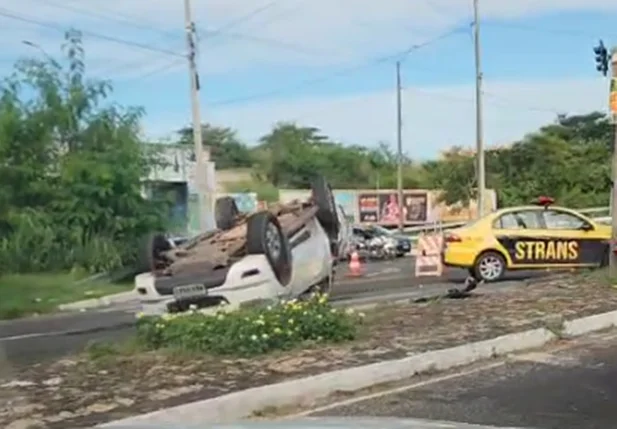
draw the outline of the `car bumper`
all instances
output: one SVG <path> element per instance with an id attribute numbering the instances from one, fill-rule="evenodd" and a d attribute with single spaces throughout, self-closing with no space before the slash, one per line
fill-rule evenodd
<path id="1" fill-rule="evenodd" d="M 447 248 L 442 251 L 441 256 L 442 262 L 444 266 L 456 268 L 473 268 L 477 253 L 473 252 L 465 249 Z"/>
<path id="2" fill-rule="evenodd" d="M 224 283 L 219 286 L 207 288 L 205 294 L 179 299 L 172 294 L 161 294 L 157 289 L 157 277 L 151 273 L 143 273 L 135 277 L 135 287 L 140 300 L 141 312 L 146 315 L 158 315 L 183 312 L 193 308 L 205 312 L 215 312 L 223 306 L 229 309 L 234 309 L 252 304 L 273 301 L 286 296 L 288 289 L 279 283 L 263 255 L 253 255 L 231 267 Z M 255 274 L 248 276 L 243 275 L 250 271 Z M 195 281 L 195 284 L 207 283 Z M 184 286 L 187 284 L 179 284 L 176 286 Z M 250 270 L 246 267 L 255 267 Z M 261 260 L 251 261 L 256 258 Z"/>

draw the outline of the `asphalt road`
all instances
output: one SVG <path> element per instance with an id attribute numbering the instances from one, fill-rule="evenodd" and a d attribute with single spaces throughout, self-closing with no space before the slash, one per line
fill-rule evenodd
<path id="1" fill-rule="evenodd" d="M 409 390 L 358 401 L 352 404 L 318 412 L 314 416 L 382 417 L 419 418 L 507 427 L 550 429 L 605 429 L 614 427 L 617 419 L 617 333 L 615 331 L 574 341 L 566 346 L 562 344 L 545 350 L 515 356 L 500 362 L 493 362 L 483 367 L 470 367 L 448 375 L 438 375 L 431 379 L 411 381 Z"/>
<path id="2" fill-rule="evenodd" d="M 108 340 L 114 341 L 131 336 L 134 328 L 136 307 L 134 303 L 121 308 L 112 308 L 101 311 L 91 311 L 80 313 L 70 313 L 51 316 L 0 322 L 0 360 L 4 359 L 10 363 L 28 363 L 69 354 L 84 348 L 87 344 L 95 341 Z M 333 287 L 332 299 L 341 302 L 363 302 L 410 294 L 416 297 L 441 295 L 449 289 L 463 284 L 467 274 L 464 270 L 446 270 L 442 277 L 414 277 L 414 257 L 405 257 L 392 261 L 376 262 L 364 264 L 364 276 L 359 278 L 349 278 L 347 268 L 344 264 L 339 267 L 337 274 L 338 279 Z M 504 285 L 510 285 L 518 280 L 529 278 L 534 273 L 520 272 L 507 276 Z M 500 285 L 491 285 L 493 289 Z"/>

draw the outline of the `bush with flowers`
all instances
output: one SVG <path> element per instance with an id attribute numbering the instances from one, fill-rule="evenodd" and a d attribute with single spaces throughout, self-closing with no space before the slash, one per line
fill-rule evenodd
<path id="1" fill-rule="evenodd" d="M 139 342 L 149 349 L 173 348 L 187 351 L 223 355 L 247 356 L 266 353 L 277 350 L 287 350 L 308 342 L 341 342 L 355 339 L 362 319 L 364 315 L 351 309 L 335 309 L 328 303 L 327 295 L 318 295 L 306 301 L 291 300 L 263 308 L 242 309 L 232 312 L 220 311 L 215 314 L 205 314 L 195 311 L 177 315 L 167 314 L 160 317 L 139 317 L 137 325 L 137 335 Z"/>

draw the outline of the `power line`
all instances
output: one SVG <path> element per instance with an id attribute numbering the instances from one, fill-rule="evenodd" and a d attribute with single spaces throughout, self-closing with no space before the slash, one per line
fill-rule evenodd
<path id="1" fill-rule="evenodd" d="M 597 40 L 598 36 L 598 33 L 593 34 L 578 30 L 572 29 L 561 29 L 553 28 L 541 27 L 525 24 L 512 23 L 500 21 L 501 22 L 488 21 L 483 25 L 494 27 L 510 28 L 515 29 L 524 30 L 543 33 L 576 37 L 588 37 Z"/>
<path id="2" fill-rule="evenodd" d="M 129 40 L 122 39 L 93 32 L 81 30 L 79 30 L 83 35 L 94 38 L 114 43 L 149 51 L 177 57 L 184 57 L 184 54 L 158 48 L 154 46 L 141 43 Z M 67 31 L 63 28 L 53 24 L 21 16 L 1 7 L 0 9 L 0 16 L 10 19 L 54 30 L 63 33 Z"/>
<path id="3" fill-rule="evenodd" d="M 556 114 L 557 115 L 565 112 L 547 107 L 545 108 L 537 106 L 522 104 L 502 96 L 485 92 L 483 94 L 489 98 L 485 101 L 499 109 L 503 109 L 519 111 L 525 111 Z M 403 99 L 405 96 L 405 92 L 412 92 L 414 97 L 425 97 L 431 99 L 435 99 L 446 100 L 452 102 L 468 104 L 470 105 L 475 103 L 475 97 L 470 96 L 468 97 L 452 95 L 411 86 L 402 86 L 402 91 Z M 339 103 L 349 102 L 348 98 L 334 99 L 329 105 L 311 108 L 300 113 L 294 120 L 301 122 L 302 118 L 315 112 L 322 112 L 331 108 L 340 109 Z"/>
<path id="4" fill-rule="evenodd" d="M 274 0 L 264 5 L 260 6 L 249 12 L 226 23 L 214 31 L 210 32 L 210 37 L 215 37 L 238 25 L 242 23 L 250 20 L 256 16 L 272 8 L 278 4 L 281 0 Z"/>
<path id="5" fill-rule="evenodd" d="M 312 56 L 323 55 L 323 52 L 313 50 L 301 45 L 291 43 L 263 37 L 243 34 L 241 33 L 234 33 L 226 32 L 224 36 L 234 39 L 238 39 L 245 40 L 261 44 L 267 45 L 272 47 Z M 204 43 L 211 40 L 210 34 L 212 34 L 209 30 L 204 30 L 208 38 L 204 40 Z"/>
<path id="6" fill-rule="evenodd" d="M 181 34 L 174 33 L 154 26 L 139 20 L 135 17 L 130 16 L 117 13 L 102 13 L 90 8 L 81 8 L 71 4 L 64 4 L 49 0 L 35 0 L 41 3 L 51 6 L 58 9 L 69 10 L 82 15 L 115 22 L 132 27 L 159 33 L 168 37 L 180 38 Z"/>
<path id="7" fill-rule="evenodd" d="M 210 107 L 214 107 L 223 106 L 273 97 L 295 89 L 316 85 L 335 78 L 348 75 L 371 66 L 392 61 L 397 59 L 401 61 L 407 58 L 408 55 L 417 50 L 421 49 L 455 34 L 460 33 L 462 29 L 466 29 L 467 25 L 447 31 L 436 37 L 421 43 L 413 45 L 403 50 L 388 55 L 377 57 L 358 65 L 344 69 L 318 77 L 305 80 L 287 87 L 280 88 L 265 92 L 248 96 L 224 100 L 210 103 Z"/>

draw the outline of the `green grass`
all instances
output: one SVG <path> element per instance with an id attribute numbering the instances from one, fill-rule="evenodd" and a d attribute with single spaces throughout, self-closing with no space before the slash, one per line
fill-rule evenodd
<path id="1" fill-rule="evenodd" d="M 11 319 L 39 314 L 54 312 L 60 304 L 89 299 L 131 290 L 134 285 L 127 283 L 117 284 L 86 282 L 77 283 L 74 276 L 66 273 L 62 274 L 21 274 L 0 276 L 0 319 Z"/>

